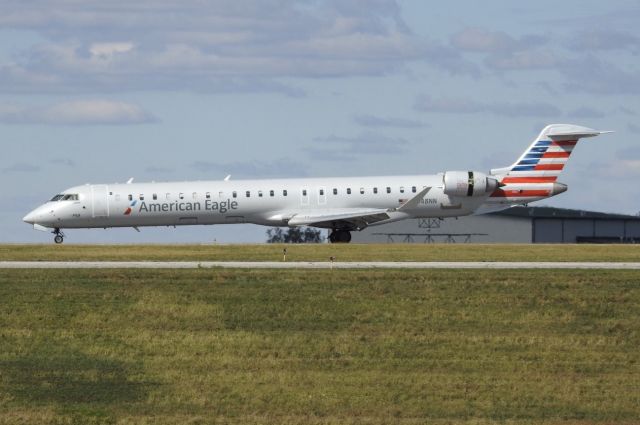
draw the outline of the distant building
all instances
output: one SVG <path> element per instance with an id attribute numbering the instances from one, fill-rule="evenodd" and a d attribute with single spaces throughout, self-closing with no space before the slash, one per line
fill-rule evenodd
<path id="1" fill-rule="evenodd" d="M 481 243 L 640 243 L 640 217 L 636 216 L 547 207 L 513 207 L 506 210 L 485 215 L 440 219 L 411 219 L 379 226 L 370 227 L 360 232 L 353 232 L 352 243 L 462 243 L 466 242 Z"/>

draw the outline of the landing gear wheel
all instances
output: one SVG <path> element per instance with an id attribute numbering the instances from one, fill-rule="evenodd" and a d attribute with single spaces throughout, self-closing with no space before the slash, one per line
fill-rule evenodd
<path id="1" fill-rule="evenodd" d="M 54 240 L 55 244 L 59 244 L 63 243 L 64 239 L 64 235 L 60 230 L 59 228 L 55 228 L 53 232 L 51 232 L 55 235 Z"/>
<path id="2" fill-rule="evenodd" d="M 335 230 L 329 235 L 329 239 L 331 243 L 349 243 L 351 240 L 351 234 L 349 231 L 345 230 Z"/>

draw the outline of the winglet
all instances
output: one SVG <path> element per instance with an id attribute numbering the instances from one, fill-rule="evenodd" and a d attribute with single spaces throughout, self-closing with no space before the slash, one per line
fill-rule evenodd
<path id="1" fill-rule="evenodd" d="M 423 199 L 426 194 L 431 190 L 431 187 L 426 187 L 416 195 L 412 198 L 397 208 L 391 209 L 389 211 L 402 211 L 416 208 Z"/>
<path id="2" fill-rule="evenodd" d="M 132 177 L 128 179 L 126 183 L 127 184 L 131 184 L 133 182 L 134 178 Z"/>
<path id="3" fill-rule="evenodd" d="M 225 181 L 229 181 L 231 177 L 230 173 L 229 175 L 226 176 L 223 180 Z"/>

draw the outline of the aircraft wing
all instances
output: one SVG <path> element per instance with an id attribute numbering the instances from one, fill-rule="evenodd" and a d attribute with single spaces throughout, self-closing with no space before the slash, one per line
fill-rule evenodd
<path id="1" fill-rule="evenodd" d="M 287 217 L 286 222 L 288 226 L 311 226 L 323 228 L 331 228 L 362 229 L 372 224 L 382 221 L 390 219 L 392 214 L 409 210 L 415 208 L 423 198 L 429 191 L 432 187 L 425 187 L 422 191 L 396 208 L 385 209 L 375 208 L 344 208 L 324 209 L 304 210 L 293 213 L 283 213 L 272 216 L 271 220 L 282 220 Z"/>
<path id="2" fill-rule="evenodd" d="M 288 221 L 288 226 L 311 226 L 325 228 L 337 228 L 362 229 L 373 223 L 389 219 L 388 209 L 354 208 L 346 208 L 344 209 L 330 209 L 306 211 L 295 214 Z"/>

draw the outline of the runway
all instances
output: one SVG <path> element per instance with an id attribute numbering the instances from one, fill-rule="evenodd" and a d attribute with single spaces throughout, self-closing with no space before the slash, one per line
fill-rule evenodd
<path id="1" fill-rule="evenodd" d="M 81 261 L 77 262 L 65 261 L 1 261 L 0 269 L 187 269 L 210 268 L 301 269 L 601 269 L 624 270 L 640 270 L 640 262 L 494 262 L 332 262 L 242 262 L 230 261 L 226 262 L 206 261 L 201 262 L 193 261 L 168 262 L 140 261 L 125 262 L 117 261 Z"/>

